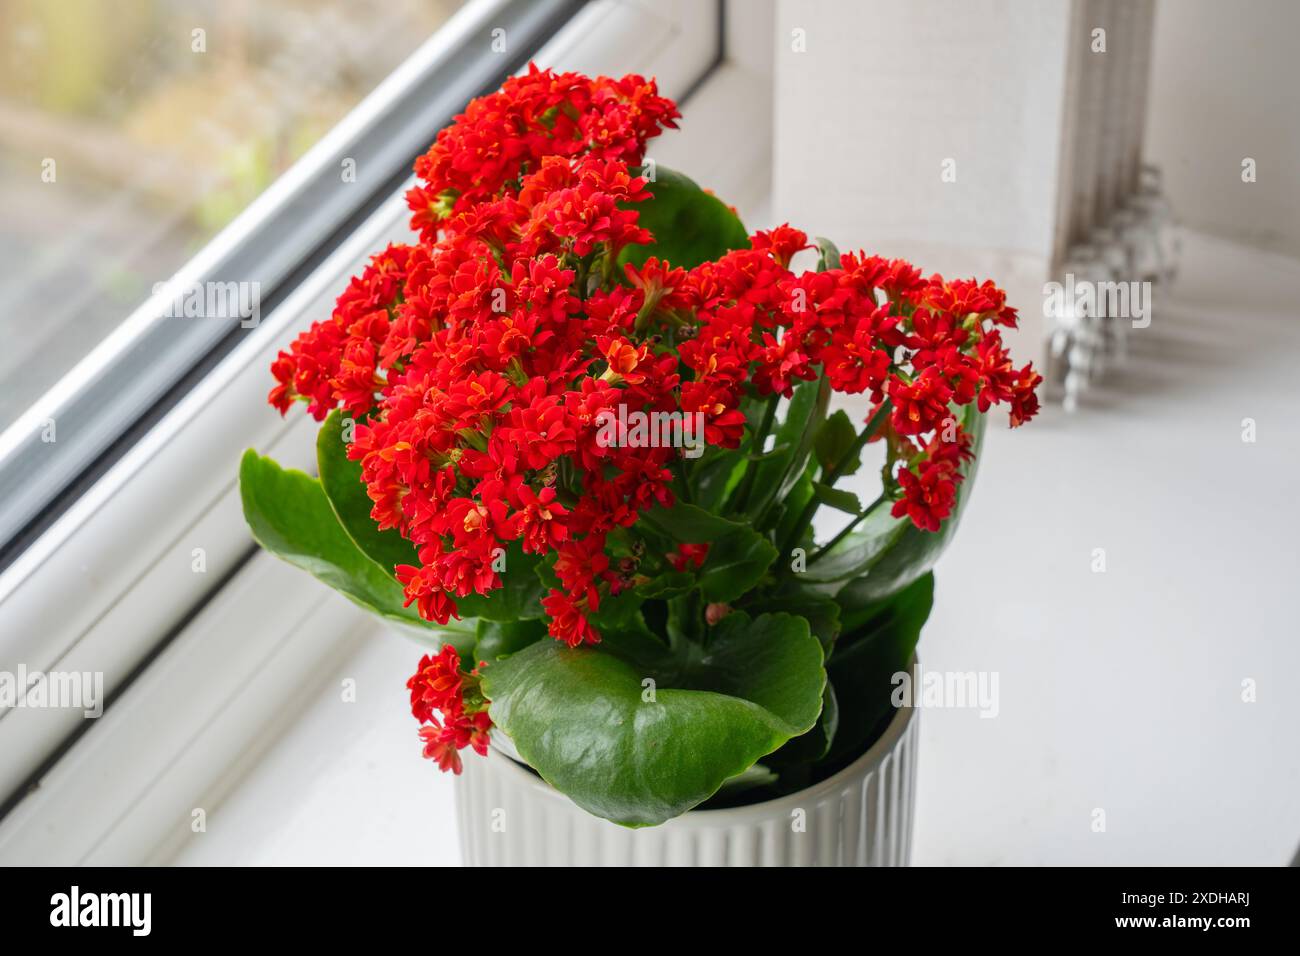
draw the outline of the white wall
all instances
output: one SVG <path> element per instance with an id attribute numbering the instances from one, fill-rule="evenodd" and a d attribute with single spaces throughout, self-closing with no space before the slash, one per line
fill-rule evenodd
<path id="1" fill-rule="evenodd" d="M 1063 0 L 956 0 L 793 2 L 778 3 L 776 72 L 777 86 L 775 198 L 778 207 L 849 244 L 893 239 L 1036 253 L 1050 247 L 1054 220 L 1069 4 Z M 945 182 L 941 175 L 947 159 L 955 163 L 956 182 Z M 794 51 L 795 30 L 805 30 L 806 52 Z"/>
<path id="2" fill-rule="evenodd" d="M 1293 0 L 1160 0 L 1157 6 L 1146 149 L 1148 158 L 1163 167 L 1167 192 L 1177 214 L 1187 225 L 1300 257 L 1300 39 L 1300 4 Z M 1247 156 L 1257 160 L 1257 183 L 1242 183 L 1241 162 Z"/>
<path id="3" fill-rule="evenodd" d="M 910 258 L 925 271 L 993 279 L 1004 287 L 1025 318 L 1025 333 L 1016 353 L 1030 359 L 1040 354 L 1042 289 L 1054 245 L 1068 53 L 1066 47 L 1073 8 L 1069 0 L 778 0 L 775 36 L 775 108 L 773 216 L 834 240 L 841 247 Z M 944 163 L 953 162 L 956 181 L 944 181 Z"/>

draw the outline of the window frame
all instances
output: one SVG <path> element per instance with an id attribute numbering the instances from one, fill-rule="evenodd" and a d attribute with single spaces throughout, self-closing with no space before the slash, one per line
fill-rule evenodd
<path id="1" fill-rule="evenodd" d="M 331 660 L 376 628 L 364 614 L 309 578 L 255 549 L 242 522 L 235 479 L 239 453 L 250 444 L 293 467 L 312 469 L 315 423 L 300 413 L 283 420 L 265 404 L 269 361 L 310 321 L 327 314 L 335 296 L 367 257 L 390 240 L 408 238 L 404 178 L 265 314 L 255 333 L 240 339 L 0 576 L 0 614 L 8 636 L 0 636 L 0 670 L 22 660 L 30 670 L 103 671 L 109 701 L 103 718 L 85 721 L 77 711 L 18 709 L 0 713 L 0 858 L 6 862 L 82 862 L 99 859 L 147 859 L 156 847 L 158 800 L 180 813 L 179 796 L 214 785 L 213 773 L 227 776 L 226 758 L 198 759 L 190 751 L 200 735 L 224 755 L 253 753 L 296 690 L 320 670 L 312 663 L 284 666 L 286 647 L 312 661 Z M 722 5 L 676 0 L 598 0 L 583 5 L 536 55 L 541 62 L 591 72 L 639 71 L 657 74 L 666 93 L 683 99 L 721 63 Z M 68 580 L 94 583 L 74 601 L 68 599 Z M 206 571 L 193 571 L 194 547 L 205 548 Z M 281 662 L 270 680 L 261 673 L 273 659 Z"/>
<path id="2" fill-rule="evenodd" d="M 99 480 L 207 374 L 242 341 L 258 334 L 238 317 L 166 317 L 164 313 L 177 294 L 199 283 L 257 283 L 262 314 L 272 310 L 408 177 L 413 160 L 429 146 L 420 130 L 439 128 L 471 98 L 489 90 L 522 66 L 542 42 L 583 7 L 585 0 L 471 0 L 170 279 L 0 435 L 0 571 L 12 565 L 34 541 L 49 531 L 77 498 Z M 506 53 L 485 56 L 497 27 L 506 30 Z M 342 163 L 354 161 L 357 181 L 342 183 Z M 46 422 L 55 422 L 55 442 L 44 441 Z"/>

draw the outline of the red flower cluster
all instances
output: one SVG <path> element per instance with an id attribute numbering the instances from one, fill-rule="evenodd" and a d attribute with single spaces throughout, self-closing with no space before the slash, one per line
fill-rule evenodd
<path id="1" fill-rule="evenodd" d="M 617 160 L 635 165 L 642 160 L 646 141 L 667 128 L 674 128 L 680 115 L 672 101 L 658 95 L 655 83 L 632 74 L 618 80 L 602 77 L 593 79 L 573 73 L 557 74 L 531 66 L 527 74 L 507 80 L 500 91 L 474 100 L 452 125 L 440 132 L 430 150 L 416 162 L 415 173 L 425 184 L 409 191 L 407 199 L 414 216 L 411 226 L 432 242 L 446 217 L 498 199 L 529 170 L 536 170 L 549 156 L 570 159 L 585 155 L 602 160 Z"/>
<path id="2" fill-rule="evenodd" d="M 639 268 L 618 265 L 620 251 L 653 238 L 639 223 L 637 205 L 649 198 L 646 180 L 635 174 L 647 140 L 675 123 L 677 108 L 640 77 L 594 79 L 533 69 L 468 107 L 415 165 L 422 184 L 408 194 L 419 244 L 389 247 L 352 281 L 329 320 L 315 324 L 276 359 L 271 403 L 283 411 L 300 399 L 319 420 L 338 406 L 360 421 L 348 455 L 359 462 L 379 527 L 396 529 L 416 546 L 419 563 L 394 570 L 422 617 L 444 624 L 457 614 L 457 599 L 500 588 L 499 562 L 509 547 L 549 557 L 560 584 L 542 600 L 551 635 L 571 645 L 600 640 L 588 617 L 632 578 L 627 568 L 611 564 L 607 538 L 655 505 L 670 505 L 678 449 L 600 441 L 600 421 L 617 411 L 701 414 L 707 443 L 737 448 L 747 426 L 740 402 L 749 395 L 791 394 L 795 384 L 825 375 L 833 389 L 893 406 L 881 433 L 898 463 L 895 512 L 932 531 L 950 511 L 971 440 L 952 419 L 952 405 L 1008 403 L 1013 426 L 1034 415 L 1037 373 L 1012 367 L 997 326 L 1015 326 L 1016 314 L 993 284 L 925 278 L 907 262 L 857 254 L 824 271 L 794 273 L 790 261 L 809 246 L 805 234 L 786 225 L 751 237 L 751 246 L 686 271 L 652 258 Z M 423 662 L 409 684 L 427 755 L 458 771 L 460 747 L 485 747 L 488 714 L 472 702 L 478 684 L 449 646 Z M 708 546 L 687 544 L 665 559 L 680 570 L 701 565 Z"/>
<path id="3" fill-rule="evenodd" d="M 436 761 L 440 768 L 459 774 L 463 768 L 459 751 L 470 745 L 479 755 L 486 755 L 491 722 L 483 699 L 477 688 L 477 672 L 461 674 L 459 654 L 452 645 L 446 644 L 437 655 L 424 655 L 416 672 L 408 681 L 413 715 L 422 725 L 418 733 L 424 742 L 424 756 Z"/>
<path id="4" fill-rule="evenodd" d="M 785 225 L 751 238 L 752 249 L 734 252 L 689 272 L 676 293 L 698 331 L 679 348 L 682 362 L 695 373 L 682 390 L 684 408 L 706 411 L 710 442 L 735 447 L 745 424 L 737 409 L 747 379 L 762 394 L 791 394 L 795 383 L 825 375 L 833 390 L 849 394 L 868 393 L 877 407 L 887 399 L 893 410 L 875 438 L 888 437 L 893 457 L 900 462 L 894 516 L 908 516 L 921 529 L 933 531 L 953 510 L 961 463 L 971 457 L 971 441 L 952 414 L 952 406 L 976 402 L 981 413 L 996 403 L 1008 403 L 1013 427 L 1030 419 L 1039 408 L 1035 390 L 1042 378 L 1028 365 L 1014 369 L 997 327 L 1016 327 L 1017 315 L 993 283 L 923 277 L 909 262 L 846 253 L 838 267 L 795 275 L 788 267 L 791 257 L 808 247 L 806 234 Z"/>

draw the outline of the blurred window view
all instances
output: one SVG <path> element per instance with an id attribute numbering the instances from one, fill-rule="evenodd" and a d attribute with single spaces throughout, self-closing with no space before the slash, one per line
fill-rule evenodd
<path id="1" fill-rule="evenodd" d="M 0 430 L 4 429 L 148 297 L 154 284 L 170 277 L 451 16 L 464 0 L 7 0 L 0 8 L 0 257 Z"/>

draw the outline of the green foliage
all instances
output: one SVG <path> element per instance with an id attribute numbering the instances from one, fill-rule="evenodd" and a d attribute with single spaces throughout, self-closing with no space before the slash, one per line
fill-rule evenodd
<path id="1" fill-rule="evenodd" d="M 640 521 L 669 541 L 709 544 L 708 555 L 698 572 L 699 588 L 704 599 L 711 602 L 728 602 L 739 598 L 758 583 L 777 556 L 776 548 L 766 537 L 747 523 L 723 518 L 705 511 L 694 505 L 679 504 L 671 509 L 657 508 L 644 515 Z"/>
<path id="2" fill-rule="evenodd" d="M 639 225 L 649 230 L 655 238 L 653 244 L 629 247 L 621 257 L 621 261 L 641 265 L 652 256 L 683 268 L 691 268 L 703 262 L 718 259 L 729 250 L 749 248 L 748 232 L 733 210 L 715 196 L 702 190 L 694 181 L 680 173 L 659 166 L 654 169 L 654 180 L 647 187 L 653 198 L 633 206 L 639 213 Z"/>
<path id="3" fill-rule="evenodd" d="M 815 442 L 815 450 L 817 462 L 823 469 L 828 471 L 840 461 L 852 446 L 857 436 L 857 431 L 849 417 L 843 410 L 837 410 L 834 414 L 830 415 L 818 430 Z M 856 471 L 861 462 L 855 461 L 842 473 L 847 475 Z"/>
<path id="4" fill-rule="evenodd" d="M 840 764 L 856 758 L 882 731 L 893 715 L 891 696 L 894 675 L 906 671 L 933 603 L 933 574 L 926 573 L 898 592 L 878 601 L 859 604 L 851 594 L 838 596 L 843 632 L 827 665 L 829 679 L 839 701 L 838 728 L 833 742 L 825 759 L 832 772 Z"/>
<path id="5" fill-rule="evenodd" d="M 359 549 L 336 519 L 320 482 L 299 471 L 287 469 L 249 449 L 240 463 L 240 486 L 244 515 L 256 541 L 265 549 L 318 578 L 360 606 L 385 618 L 418 626 L 422 623 L 413 609 L 404 608 L 402 588 L 394 578 Z"/>
<path id="6" fill-rule="evenodd" d="M 618 635 L 607 636 L 606 647 L 570 649 L 554 641 L 537 642 L 485 669 L 483 687 L 494 723 L 510 737 L 519 753 L 541 776 L 589 812 L 628 826 L 656 825 L 691 808 L 714 794 L 729 778 L 745 773 L 762 757 L 817 725 L 825 682 L 821 648 L 803 619 L 787 614 L 763 615 L 753 621 L 739 611 L 711 630 L 706 647 L 690 644 L 691 654 L 641 645 L 629 648 Z"/>

